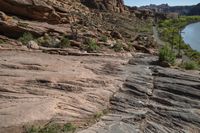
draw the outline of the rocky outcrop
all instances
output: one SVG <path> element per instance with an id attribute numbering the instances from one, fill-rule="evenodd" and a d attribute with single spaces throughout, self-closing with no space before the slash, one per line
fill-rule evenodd
<path id="1" fill-rule="evenodd" d="M 92 133 L 96 132 L 101 133 L 139 133 L 143 132 L 150 133 L 160 132 L 165 133 L 172 133 L 176 132 L 187 133 L 200 132 L 200 115 L 199 111 L 200 105 L 200 79 L 199 72 L 195 71 L 186 72 L 169 68 L 164 68 L 157 65 L 157 57 L 153 56 L 156 45 L 151 33 L 151 27 L 140 31 L 140 28 L 146 28 L 152 21 L 145 21 L 156 16 L 151 10 L 139 10 L 133 7 L 130 14 L 121 14 L 124 10 L 123 0 L 28 0 L 27 0 L 0 0 L 0 34 L 6 35 L 0 38 L 0 133 L 19 133 L 23 132 L 23 126 L 32 125 L 45 125 L 48 123 L 72 123 L 83 128 L 78 130 L 81 133 Z M 132 53 L 128 56 L 122 51 L 126 49 L 128 51 L 135 50 L 149 54 Z M 100 49 L 100 53 L 86 53 L 87 49 L 95 49 Z M 6 38 L 8 37 L 21 40 L 26 40 L 21 42 Z M 133 55 L 135 57 L 128 62 L 129 57 Z M 119 54 L 112 52 L 120 50 L 122 53 Z M 105 115 L 100 120 L 99 115 Z M 89 10 L 88 7 L 92 8 L 98 10 Z M 158 18 L 166 17 L 161 14 Z M 141 36 L 138 32 L 145 32 Z M 101 114 L 105 109 L 107 113 Z M 22 46 L 22 43 L 28 46 Z"/>
<path id="2" fill-rule="evenodd" d="M 63 56 L 46 54 L 38 52 L 31 52 L 3 51 L 0 49 L 0 93 L 0 133 L 23 133 L 23 125 L 40 123 L 44 124 L 50 121 L 60 123 L 64 123 L 71 122 L 78 125 L 82 125 L 87 124 L 88 120 L 93 119 L 93 115 L 104 109 L 107 109 L 110 97 L 118 90 L 122 80 L 123 75 L 122 71 L 123 65 L 126 61 L 119 58 L 109 58 L 93 56 Z"/>
<path id="3" fill-rule="evenodd" d="M 53 24 L 64 23 L 68 22 L 67 20 L 69 16 L 67 13 L 71 11 L 78 10 L 83 12 L 87 12 L 87 8 L 80 4 L 81 3 L 77 1 L 77 2 L 69 0 L 68 1 L 52 0 L 40 0 L 42 1 L 34 0 L 0 0 L 0 11 L 2 11 L 6 13 L 7 14 L 11 14 L 16 16 L 20 18 L 32 20 L 43 21 Z"/>
<path id="4" fill-rule="evenodd" d="M 120 133 L 153 133 L 157 132 L 164 133 L 173 133 L 177 132 L 186 133 L 200 132 L 200 116 L 199 112 L 200 104 L 200 75 L 197 73 L 188 72 L 184 72 L 177 70 L 155 66 L 153 65 L 157 59 L 155 57 L 147 55 L 137 55 L 136 58 L 129 61 L 130 66 L 128 66 L 126 70 L 129 75 L 125 81 L 122 88 L 113 97 L 110 101 L 111 103 L 111 113 L 103 117 L 98 123 L 87 129 L 78 133 L 91 133 L 95 132 L 102 133 L 116 133 L 117 130 Z"/>
<path id="5" fill-rule="evenodd" d="M 18 0 L 0 0 L 0 9 L 6 13 L 11 14 L 25 18 L 37 20 L 46 21 L 48 20 L 48 22 L 57 23 L 59 22 L 61 18 L 60 17 L 54 10 L 51 6 L 46 4 L 44 1 L 32 0 L 22 0 L 24 1 Z"/>
<path id="6" fill-rule="evenodd" d="M 34 35 L 35 36 L 41 36 L 45 34 L 46 33 L 50 32 L 54 32 L 62 34 L 66 33 L 66 31 L 70 31 L 70 26 L 68 25 L 55 25 L 49 24 L 45 22 L 28 21 L 19 19 L 16 19 L 12 17 L 7 15 L 4 13 L 0 11 L 0 34 L 13 38 L 17 38 L 16 39 L 20 37 L 26 32 L 28 32 Z"/>
<path id="7" fill-rule="evenodd" d="M 125 9 L 123 0 L 81 0 L 83 4 L 84 4 L 91 8 L 96 9 L 102 10 L 107 11 L 105 10 L 113 12 L 119 12 L 117 13 L 122 12 L 124 12 Z"/>

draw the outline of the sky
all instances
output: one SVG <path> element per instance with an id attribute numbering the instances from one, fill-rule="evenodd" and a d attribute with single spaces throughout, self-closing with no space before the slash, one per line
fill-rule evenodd
<path id="1" fill-rule="evenodd" d="M 183 5 L 193 5 L 199 3 L 200 3 L 200 0 L 124 0 L 125 4 L 131 6 L 140 6 L 152 4 L 158 4 L 156 5 L 162 4 L 166 4 L 167 2 L 170 6 Z"/>

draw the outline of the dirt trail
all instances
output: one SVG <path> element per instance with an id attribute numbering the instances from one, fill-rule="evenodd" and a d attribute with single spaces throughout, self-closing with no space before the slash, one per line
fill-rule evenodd
<path id="1" fill-rule="evenodd" d="M 157 27 L 155 26 L 153 26 L 153 34 L 155 39 L 158 44 L 158 46 L 163 46 L 165 44 L 159 37 L 158 30 L 157 32 Z"/>

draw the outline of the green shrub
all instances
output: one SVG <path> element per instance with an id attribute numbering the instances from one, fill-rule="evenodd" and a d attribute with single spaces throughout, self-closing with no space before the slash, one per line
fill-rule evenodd
<path id="1" fill-rule="evenodd" d="M 0 44 L 2 44 L 6 42 L 4 40 L 0 39 Z"/>
<path id="2" fill-rule="evenodd" d="M 70 132 L 74 133 L 76 130 L 76 126 L 72 125 L 74 124 L 68 123 L 64 125 L 63 130 L 65 132 Z"/>
<path id="3" fill-rule="evenodd" d="M 98 113 L 94 114 L 94 119 L 100 119 L 104 114 L 101 112 L 96 112 Z"/>
<path id="4" fill-rule="evenodd" d="M 26 23 L 18 22 L 18 24 L 16 24 L 20 27 L 23 27 L 27 28 L 28 26 L 28 24 Z"/>
<path id="5" fill-rule="evenodd" d="M 127 46 L 122 48 L 125 49 L 123 50 L 130 52 L 132 49 L 133 51 L 133 45 L 131 43 L 127 43 Z"/>
<path id="6" fill-rule="evenodd" d="M 189 45 L 185 44 L 179 32 L 182 29 L 187 25 L 191 23 L 197 22 L 200 21 L 200 16 L 180 16 L 179 18 L 175 19 L 166 19 L 162 21 L 159 22 L 159 30 L 160 36 L 162 40 L 174 45 L 172 46 L 178 50 L 180 48 L 181 52 L 190 59 L 196 61 L 197 63 L 200 59 L 200 52 L 198 52 L 192 49 Z M 181 45 L 179 47 L 179 43 L 181 43 Z M 181 42 L 180 42 L 180 38 L 181 40 Z"/>
<path id="7" fill-rule="evenodd" d="M 159 54 L 159 61 L 162 62 L 166 62 L 172 64 L 176 63 L 175 62 L 176 56 L 173 52 L 168 45 L 165 45 L 164 47 L 160 49 Z"/>
<path id="8" fill-rule="evenodd" d="M 64 37 L 60 40 L 62 41 L 56 46 L 60 48 L 65 48 L 70 47 L 70 40 L 68 38 Z"/>
<path id="9" fill-rule="evenodd" d="M 123 50 L 123 44 L 121 42 L 117 42 L 113 47 L 113 48 L 115 52 L 119 52 Z"/>
<path id="10" fill-rule="evenodd" d="M 194 61 L 186 61 L 188 62 L 184 62 L 182 65 L 182 67 L 186 69 L 187 70 L 194 70 L 199 69 L 199 68 L 198 64 Z"/>
<path id="11" fill-rule="evenodd" d="M 22 41 L 22 44 L 27 45 L 28 42 L 32 40 L 34 40 L 34 38 L 32 34 L 30 33 L 24 33 L 23 36 L 18 39 L 21 43 Z"/>
<path id="12" fill-rule="evenodd" d="M 109 110 L 107 109 L 105 109 L 99 112 L 96 112 L 93 117 L 94 117 L 95 120 L 97 120 L 101 118 L 103 116 L 109 113 Z"/>
<path id="13" fill-rule="evenodd" d="M 86 48 L 87 52 L 98 52 L 100 48 L 97 44 L 95 40 L 91 39 L 89 39 L 88 41 L 87 39 L 87 44 Z"/>
<path id="14" fill-rule="evenodd" d="M 74 133 L 76 129 L 76 127 L 70 123 L 66 124 L 63 126 L 56 124 L 54 124 L 48 125 L 44 127 L 35 127 L 33 126 L 29 128 L 25 129 L 25 133 Z"/>
<path id="15" fill-rule="evenodd" d="M 51 37 L 53 36 L 46 35 L 37 39 L 38 44 L 44 47 L 48 47 L 53 48 L 58 47 L 58 46 L 60 42 L 56 40 L 56 38 Z"/>
<path id="16" fill-rule="evenodd" d="M 108 40 L 107 36 L 102 36 L 100 39 L 100 41 L 105 42 L 109 41 Z"/>

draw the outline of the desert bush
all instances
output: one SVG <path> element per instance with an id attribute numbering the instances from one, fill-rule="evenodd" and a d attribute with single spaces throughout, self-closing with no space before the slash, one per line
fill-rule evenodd
<path id="1" fill-rule="evenodd" d="M 1 39 L 0 40 L 0 44 L 5 43 L 5 41 Z"/>
<path id="2" fill-rule="evenodd" d="M 63 126 L 56 124 L 51 124 L 44 127 L 37 127 L 31 126 L 33 127 L 27 128 L 25 129 L 25 133 L 74 133 L 76 129 L 76 127 L 70 123 L 66 124 Z"/>
<path id="3" fill-rule="evenodd" d="M 119 52 L 123 50 L 123 44 L 121 42 L 117 42 L 113 47 L 113 48 L 115 52 Z"/>
<path id="4" fill-rule="evenodd" d="M 109 110 L 107 109 L 105 109 L 99 112 L 96 112 L 93 117 L 96 121 L 97 120 L 101 118 L 103 116 L 109 113 Z"/>
<path id="5" fill-rule="evenodd" d="M 52 37 L 53 36 L 46 35 L 45 36 L 38 38 L 37 41 L 38 44 L 44 47 L 48 47 L 53 48 L 58 47 L 58 44 L 61 42 L 57 39 Z"/>
<path id="6" fill-rule="evenodd" d="M 103 113 L 101 112 L 96 112 L 98 113 L 94 114 L 93 118 L 94 116 L 94 119 L 100 119 L 103 115 Z"/>
<path id="7" fill-rule="evenodd" d="M 184 69 L 189 70 L 194 70 L 199 69 L 199 68 L 198 64 L 194 61 L 189 61 L 185 62 L 181 65 Z"/>
<path id="8" fill-rule="evenodd" d="M 27 28 L 28 26 L 28 24 L 26 23 L 18 22 L 18 24 L 16 24 L 20 27 L 23 27 Z"/>
<path id="9" fill-rule="evenodd" d="M 124 50 L 129 52 L 133 50 L 133 45 L 131 43 L 127 43 L 127 46 L 122 48 L 124 49 Z"/>
<path id="10" fill-rule="evenodd" d="M 107 36 L 101 36 L 100 41 L 105 42 L 109 41 L 108 40 Z"/>
<path id="11" fill-rule="evenodd" d="M 95 40 L 91 39 L 89 39 L 85 42 L 87 43 L 86 50 L 88 52 L 97 52 L 101 49 L 100 48 L 97 44 Z"/>
<path id="12" fill-rule="evenodd" d="M 58 43 L 57 47 L 61 48 L 65 48 L 70 47 L 70 41 L 67 37 L 63 36 L 60 43 Z"/>
<path id="13" fill-rule="evenodd" d="M 173 51 L 172 51 L 168 45 L 165 45 L 164 47 L 160 49 L 159 54 L 159 61 L 162 62 L 166 62 L 172 64 L 176 63 L 175 62 L 176 56 Z"/>
<path id="14" fill-rule="evenodd" d="M 23 36 L 18 39 L 21 43 L 22 41 L 22 44 L 26 45 L 29 41 L 34 40 L 34 38 L 32 34 L 27 32 L 23 34 Z"/>

